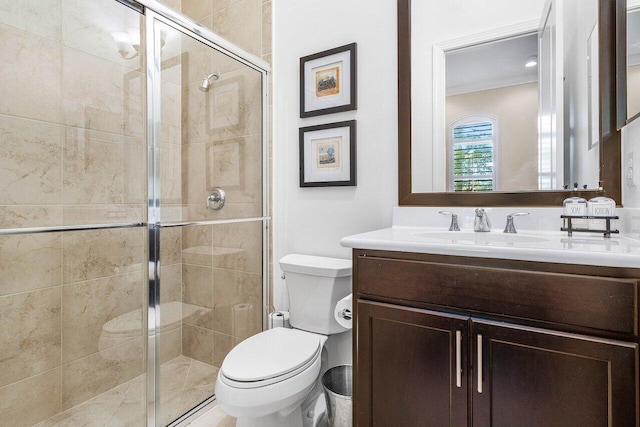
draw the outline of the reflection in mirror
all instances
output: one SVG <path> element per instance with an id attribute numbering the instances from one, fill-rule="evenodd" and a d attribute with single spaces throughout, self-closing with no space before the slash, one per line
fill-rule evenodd
<path id="1" fill-rule="evenodd" d="M 524 191 L 599 188 L 599 125 L 597 0 L 493 0 L 477 3 L 462 0 L 440 1 L 412 1 L 412 154 L 412 192 L 517 192 Z M 423 119 L 429 115 L 434 119 L 429 123 Z M 427 106 L 430 93 L 434 103 Z M 418 83 L 416 75 L 424 76 Z"/>
<path id="2" fill-rule="evenodd" d="M 629 0 L 627 3 L 627 97 L 627 118 L 630 119 L 640 114 L 640 1 L 633 1 Z"/>
<path id="3" fill-rule="evenodd" d="M 537 187 L 538 103 L 538 74 L 537 70 L 538 40 L 537 32 L 509 38 L 446 52 L 446 114 L 448 151 L 447 160 L 447 191 L 491 191 L 529 189 Z"/>

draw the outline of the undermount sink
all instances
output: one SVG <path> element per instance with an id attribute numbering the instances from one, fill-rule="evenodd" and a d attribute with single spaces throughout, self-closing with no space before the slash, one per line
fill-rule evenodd
<path id="1" fill-rule="evenodd" d="M 497 232 L 465 232 L 448 231 L 444 232 L 420 232 L 415 234 L 416 237 L 441 241 L 449 241 L 457 243 L 484 243 L 488 244 L 495 243 L 535 243 L 548 241 L 548 239 L 527 235 L 517 234 L 508 234 Z"/>

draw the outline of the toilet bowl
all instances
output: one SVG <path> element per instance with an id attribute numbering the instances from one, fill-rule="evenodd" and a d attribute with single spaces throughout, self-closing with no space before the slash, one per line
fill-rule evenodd
<path id="1" fill-rule="evenodd" d="M 287 425 L 286 421 L 294 411 L 309 395 L 316 383 L 321 370 L 322 359 L 321 354 L 326 340 L 326 336 L 293 329 L 281 328 L 274 328 L 243 341 L 228 354 L 220 369 L 215 391 L 217 399 L 224 411 L 239 419 L 241 426 L 243 419 L 254 418 L 255 423 L 246 425 L 268 425 L 265 420 L 256 419 L 274 414 L 273 420 L 279 420 L 280 425 Z"/>
<path id="2" fill-rule="evenodd" d="M 243 341 L 228 353 L 219 371 L 215 389 L 217 402 L 225 412 L 236 418 L 238 427 L 314 427 L 320 425 L 325 407 L 324 398 L 319 380 L 326 367 L 328 349 L 324 347 L 329 335 L 347 331 L 334 320 L 333 312 L 336 302 L 351 292 L 351 262 L 347 260 L 297 255 L 289 255 L 280 260 L 280 265 L 285 274 L 290 300 L 292 329 L 278 327 L 262 332 Z"/>

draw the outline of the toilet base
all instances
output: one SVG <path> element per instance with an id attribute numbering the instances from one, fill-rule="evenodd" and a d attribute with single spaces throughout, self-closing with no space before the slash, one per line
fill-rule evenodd
<path id="1" fill-rule="evenodd" d="M 302 427 L 302 409 L 299 407 L 284 417 L 279 412 L 262 417 L 252 418 L 241 418 L 237 419 L 236 426 L 239 427 Z"/>
<path id="2" fill-rule="evenodd" d="M 303 403 L 292 410 L 288 408 L 282 411 L 262 417 L 250 418 L 237 418 L 236 427 L 327 427 L 326 404 L 324 394 L 320 393 L 312 393 Z"/>

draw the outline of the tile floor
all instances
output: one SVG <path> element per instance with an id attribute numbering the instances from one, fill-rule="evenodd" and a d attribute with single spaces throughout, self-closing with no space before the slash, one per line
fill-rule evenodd
<path id="1" fill-rule="evenodd" d="M 206 412 L 202 415 L 190 423 L 187 427 L 236 427 L 236 419 L 226 414 L 222 410 L 219 406 L 215 406 L 210 410 Z"/>
<path id="2" fill-rule="evenodd" d="M 144 406 L 145 374 L 134 379 L 36 425 L 35 427 L 137 427 L 145 425 L 144 418 L 145 410 Z M 161 366 L 161 417 L 162 425 L 166 425 L 188 410 L 213 394 L 218 368 L 184 356 L 178 356 Z M 208 418 L 199 424 L 192 423 L 191 426 L 222 427 L 235 426 L 235 420 L 218 410 L 211 414 L 207 413 Z"/>

